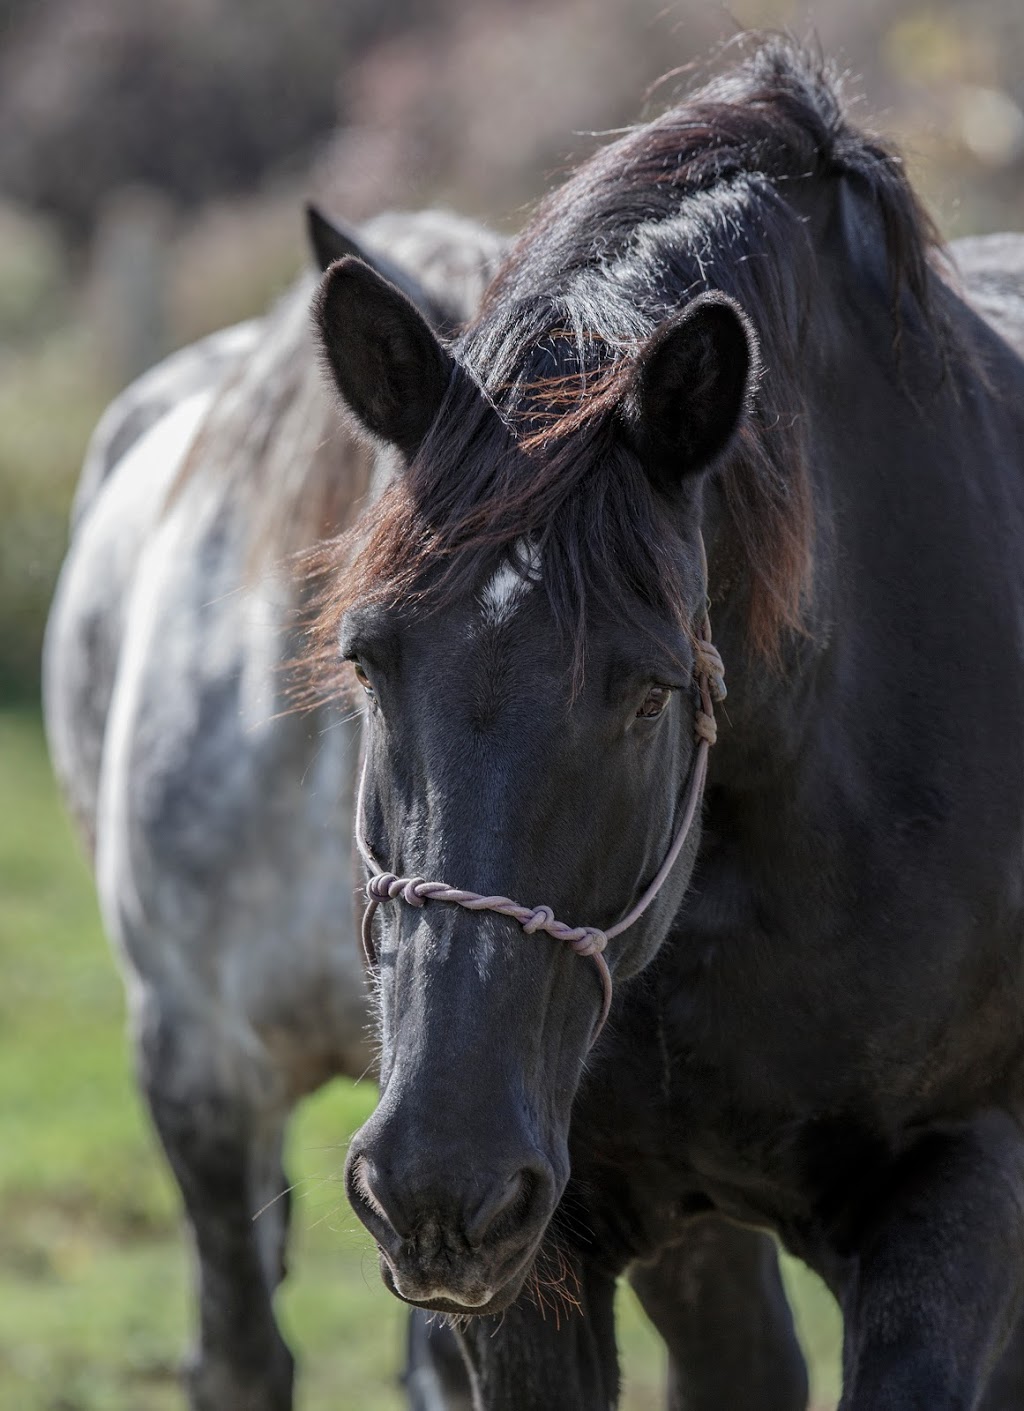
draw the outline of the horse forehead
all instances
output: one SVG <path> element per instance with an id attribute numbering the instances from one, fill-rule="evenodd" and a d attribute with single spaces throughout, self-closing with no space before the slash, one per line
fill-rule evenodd
<path id="1" fill-rule="evenodd" d="M 510 620 L 539 581 L 541 574 L 540 557 L 535 545 L 521 539 L 513 548 L 514 561 L 508 560 L 503 562 L 484 585 L 478 596 L 479 610 L 485 627 L 498 627 Z"/>
<path id="2" fill-rule="evenodd" d="M 479 610 L 485 626 L 492 627 L 501 626 L 513 616 L 533 586 L 509 563 L 503 563 L 484 586 L 479 595 Z"/>

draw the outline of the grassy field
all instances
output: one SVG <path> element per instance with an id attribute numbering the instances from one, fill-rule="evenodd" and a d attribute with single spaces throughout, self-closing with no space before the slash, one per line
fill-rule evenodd
<path id="1" fill-rule="evenodd" d="M 122 1032 L 122 992 L 99 926 L 90 880 L 56 800 L 37 718 L 24 712 L 0 715 L 0 1411 L 182 1411 L 174 1373 L 189 1332 L 188 1270 L 174 1190 L 158 1158 L 132 1085 Z M 289 1170 L 297 1184 L 291 1278 L 280 1297 L 281 1320 L 302 1362 L 299 1411 L 395 1411 L 401 1404 L 395 1388 L 402 1333 L 402 1309 L 380 1286 L 371 1249 L 347 1210 L 338 1177 L 348 1134 L 372 1107 L 373 1089 L 338 1082 L 303 1107 L 290 1138 Z M 838 1320 L 832 1303 L 809 1275 L 793 1266 L 786 1270 L 813 1371 L 815 1405 L 835 1405 Z M 652 1411 L 661 1404 L 663 1366 L 658 1342 L 625 1292 L 620 1316 L 628 1411 Z"/>

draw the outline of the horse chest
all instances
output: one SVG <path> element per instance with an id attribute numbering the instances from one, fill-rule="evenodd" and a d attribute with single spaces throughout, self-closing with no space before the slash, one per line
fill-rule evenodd
<path id="1" fill-rule="evenodd" d="M 648 1256 L 681 1236 L 693 1218 L 713 1209 L 741 1222 L 774 1229 L 787 1245 L 826 1275 L 845 1244 L 860 1196 L 892 1155 L 888 1138 L 864 1113 L 815 1105 L 815 1086 L 800 1087 L 762 1051 L 760 1065 L 755 1043 L 743 1054 L 738 1036 L 728 1054 L 713 1044 L 681 1046 L 662 1018 L 636 1015 L 651 1043 L 646 1062 L 635 1060 L 607 1080 L 599 1067 L 579 1104 L 573 1126 L 573 1172 L 581 1190 L 588 1191 L 590 1223 L 602 1230 L 605 1247 L 616 1251 L 622 1263 Z M 623 1050 L 630 1038 L 620 1035 Z"/>
<path id="2" fill-rule="evenodd" d="M 934 977 L 935 999 L 921 1002 L 923 977 L 907 990 L 880 960 L 873 968 L 852 927 L 821 942 L 793 916 L 768 924 L 734 877 L 725 903 L 706 885 L 705 902 L 667 943 L 648 974 L 626 991 L 607 1049 L 599 1056 L 588 1092 L 574 1119 L 584 1184 L 600 1191 L 616 1246 L 632 1259 L 673 1238 L 691 1217 L 710 1207 L 743 1222 L 766 1225 L 825 1275 L 847 1245 L 862 1202 L 919 1125 L 984 1101 L 1011 1078 L 1024 1006 L 1017 991 L 976 967 L 971 990 L 944 1009 L 939 997 L 959 992 L 949 975 Z"/>

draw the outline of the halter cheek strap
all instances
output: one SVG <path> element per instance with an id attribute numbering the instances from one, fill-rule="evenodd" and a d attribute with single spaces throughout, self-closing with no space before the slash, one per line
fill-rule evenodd
<path id="1" fill-rule="evenodd" d="M 376 964 L 371 930 L 374 915 L 380 903 L 396 899 L 421 909 L 428 900 L 456 904 L 470 911 L 486 911 L 503 915 L 517 922 L 528 936 L 541 931 L 569 945 L 579 955 L 594 960 L 602 986 L 602 1009 L 590 1041 L 593 1046 L 606 1021 L 612 1000 L 612 979 L 603 953 L 608 941 L 625 932 L 648 909 L 672 871 L 693 826 L 706 781 L 709 751 L 718 736 L 713 704 L 725 699 L 724 669 L 720 655 L 712 642 L 709 615 L 705 608 L 696 650 L 695 674 L 700 701 L 695 714 L 696 752 L 683 803 L 680 822 L 668 851 L 656 875 L 631 909 L 607 930 L 586 926 L 572 927 L 556 919 L 550 906 L 526 907 L 504 896 L 488 896 L 417 877 L 399 877 L 382 869 L 366 843 L 363 822 L 365 763 L 357 800 L 356 839 L 363 858 L 372 874 L 366 885 L 367 904 L 362 921 L 362 943 L 368 966 Z M 706 576 L 703 542 L 701 554 Z"/>

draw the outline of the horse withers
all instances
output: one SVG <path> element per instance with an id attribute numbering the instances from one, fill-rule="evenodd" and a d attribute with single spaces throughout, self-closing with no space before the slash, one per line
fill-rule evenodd
<path id="1" fill-rule="evenodd" d="M 491 1411 L 590 1411 L 617 1403 L 614 1280 L 626 1271 L 669 1350 L 673 1408 L 798 1411 L 808 1388 L 768 1231 L 821 1274 L 845 1317 L 843 1411 L 1007 1411 L 1024 1403 L 1024 1097 L 1024 367 L 1019 354 L 1021 241 L 969 246 L 959 282 L 891 149 L 850 124 L 828 71 L 793 46 L 772 41 L 686 102 L 600 151 L 541 206 L 452 347 L 439 340 L 411 303 L 357 260 L 332 265 L 318 295 L 321 342 L 343 398 L 401 471 L 338 551 L 319 640 L 352 662 L 367 705 L 359 832 L 373 900 L 365 942 L 377 975 L 382 1055 L 380 1105 L 349 1148 L 348 1195 L 379 1246 L 383 1282 L 401 1298 L 456 1321 L 476 1406 Z M 681 814 L 699 763 L 697 678 L 707 685 L 706 600 L 728 679 L 699 820 L 687 834 Z M 594 1042 L 606 993 L 597 954 L 615 986 L 609 1019 Z"/>
<path id="2" fill-rule="evenodd" d="M 198 1258 L 199 1339 L 188 1377 L 194 1411 L 289 1411 L 293 1362 L 275 1323 L 271 1300 L 283 1270 L 289 1206 L 281 1156 L 287 1118 L 298 1100 L 337 1073 L 360 1077 L 371 1063 L 364 977 L 353 922 L 351 810 L 359 721 L 292 711 L 290 664 L 301 652 L 305 590 L 291 570 L 292 555 L 347 522 L 372 490 L 370 459 L 338 416 L 317 359 L 309 309 L 315 279 L 308 275 L 267 315 L 175 354 L 119 396 L 96 429 L 76 496 L 72 540 L 47 629 L 43 697 L 51 754 L 61 786 L 94 860 L 103 919 L 124 971 L 139 1081 L 182 1195 Z M 356 235 L 311 214 L 311 235 L 320 266 L 355 252 L 404 290 L 434 327 L 451 331 L 469 316 L 502 250 L 499 238 L 469 221 L 429 212 L 378 217 Z"/>

